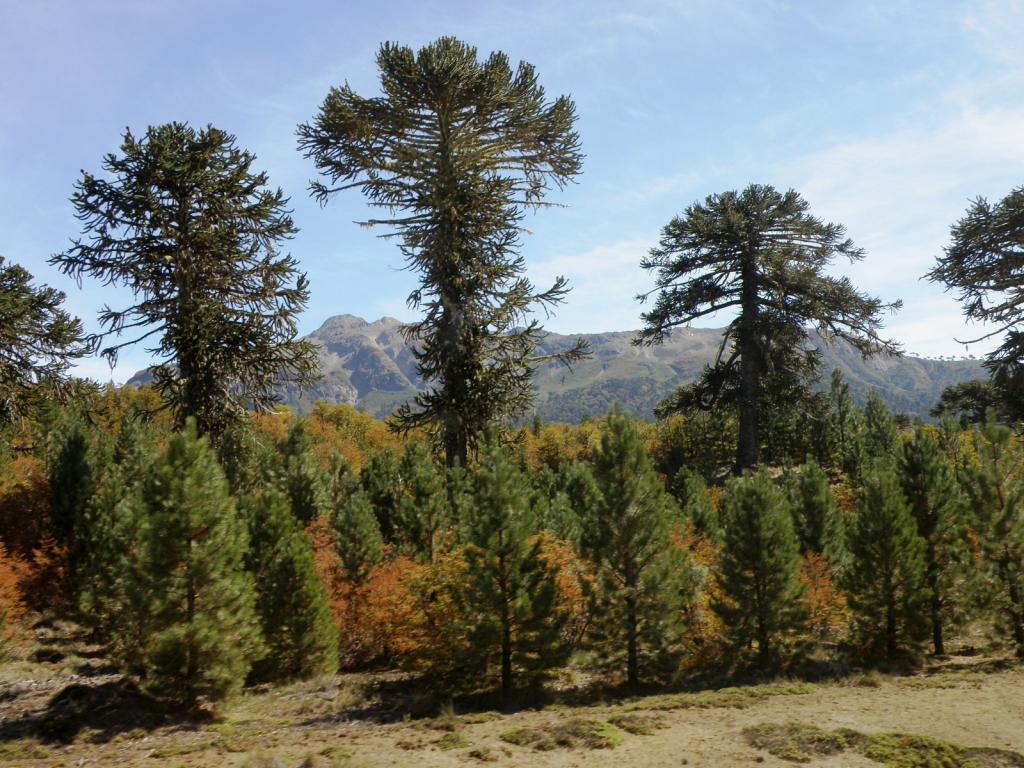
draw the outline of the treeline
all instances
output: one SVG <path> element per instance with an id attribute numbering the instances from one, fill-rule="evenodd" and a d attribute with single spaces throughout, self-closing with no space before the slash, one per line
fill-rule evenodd
<path id="1" fill-rule="evenodd" d="M 710 484 L 690 460 L 703 447 L 679 417 L 655 425 L 618 413 L 578 427 L 540 424 L 503 436 L 490 431 L 470 468 L 445 469 L 420 436 L 397 442 L 385 427 L 345 407 L 321 406 L 307 419 L 284 412 L 254 418 L 230 430 L 215 449 L 190 426 L 178 432 L 148 390 L 107 393 L 47 415 L 18 432 L 3 460 L 0 537 L 6 545 L 1 612 L 50 609 L 82 621 L 123 669 L 138 674 L 153 694 L 180 705 L 219 701 L 247 682 L 291 680 L 343 669 L 397 666 L 422 674 L 437 691 L 535 687 L 570 662 L 627 683 L 669 682 L 697 672 L 796 669 L 807 659 L 906 662 L 925 650 L 944 654 L 948 636 L 969 625 L 1007 633 L 1018 654 L 1024 654 L 1024 447 L 1008 428 L 991 423 L 965 430 L 953 422 L 902 429 L 876 396 L 863 411 L 847 400 L 839 380 L 816 455 L 803 463 Z"/>

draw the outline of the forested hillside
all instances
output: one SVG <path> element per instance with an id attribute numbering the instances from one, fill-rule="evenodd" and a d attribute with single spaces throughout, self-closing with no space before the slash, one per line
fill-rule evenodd
<path id="1" fill-rule="evenodd" d="M 605 414 L 616 401 L 629 414 L 649 420 L 656 405 L 681 384 L 694 380 L 706 364 L 712 363 L 721 340 L 722 329 L 680 328 L 658 347 L 637 347 L 630 344 L 636 333 L 629 331 L 581 335 L 591 347 L 592 357 L 568 367 L 557 362 L 543 366 L 535 379 L 537 411 L 545 421 L 576 423 Z M 352 405 L 380 419 L 422 387 L 414 358 L 402 333 L 400 321 L 387 317 L 372 322 L 350 315 L 340 315 L 330 318 L 307 338 L 318 345 L 322 381 L 305 391 L 290 386 L 284 393 L 284 402 L 306 413 L 318 399 Z M 839 368 L 850 385 L 854 400 L 862 405 L 873 387 L 892 410 L 925 419 L 946 386 L 985 376 L 980 361 L 927 359 L 911 356 L 862 358 L 859 352 L 840 340 L 829 346 L 814 335 L 815 346 L 822 354 L 822 371 Z M 556 352 L 570 348 L 578 337 L 547 333 L 539 351 Z M 818 388 L 827 389 L 827 375 Z"/>

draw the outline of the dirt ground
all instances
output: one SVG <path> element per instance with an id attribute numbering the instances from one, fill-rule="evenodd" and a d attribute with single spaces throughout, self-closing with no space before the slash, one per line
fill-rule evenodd
<path id="1" fill-rule="evenodd" d="M 655 695 L 582 706 L 556 705 L 511 713 L 443 711 L 442 715 L 418 719 L 389 707 L 386 676 L 341 676 L 243 695 L 214 721 L 172 722 L 156 713 L 131 682 L 110 671 L 94 650 L 53 635 L 25 658 L 0 667 L 0 766 L 164 766 L 265 768 L 495 765 L 594 768 L 777 766 L 794 764 L 748 744 L 744 729 L 765 724 L 805 724 L 829 730 L 845 728 L 869 735 L 892 732 L 1024 754 L 1024 668 L 1004 658 L 955 656 L 914 676 L 892 677 L 870 674 L 821 685 L 793 682 L 715 691 Z M 854 768 L 881 764 L 855 752 L 813 756 L 810 765 Z M 1006 754 L 993 762 L 961 763 L 983 767 L 1024 766 L 1024 758 Z"/>

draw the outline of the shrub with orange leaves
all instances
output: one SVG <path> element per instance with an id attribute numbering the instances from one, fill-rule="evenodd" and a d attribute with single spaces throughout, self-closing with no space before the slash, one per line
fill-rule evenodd
<path id="1" fill-rule="evenodd" d="M 50 493 L 48 480 L 42 461 L 34 456 L 20 455 L 11 460 L 0 474 L 0 537 L 8 551 L 23 559 L 27 558 L 40 543 L 47 532 L 50 516 L 49 501 Z"/>
<path id="2" fill-rule="evenodd" d="M 26 562 L 8 551 L 0 540 L 0 657 L 8 643 L 21 635 L 21 625 L 26 609 L 23 591 L 23 587 L 30 570 Z"/>
<path id="3" fill-rule="evenodd" d="M 727 644 L 726 629 L 722 619 L 712 608 L 712 604 L 725 598 L 715 575 L 719 568 L 720 550 L 709 536 L 697 534 L 692 521 L 684 527 L 677 527 L 673 533 L 673 542 L 675 546 L 687 549 L 697 580 L 692 600 L 687 607 L 686 630 L 682 640 L 685 651 L 684 668 L 692 670 L 720 664 L 723 659 L 723 652 Z"/>
<path id="4" fill-rule="evenodd" d="M 812 636 L 820 642 L 836 638 L 846 627 L 849 617 L 845 598 L 835 587 L 832 572 L 828 561 L 818 553 L 811 552 L 805 555 L 798 578 L 805 586 L 803 601 L 808 616 L 807 627 Z"/>
<path id="5" fill-rule="evenodd" d="M 585 586 L 594 582 L 593 566 L 578 555 L 570 543 L 556 537 L 552 533 L 545 532 L 538 535 L 541 540 L 541 556 L 555 572 L 555 582 L 558 593 L 558 608 L 566 615 L 565 638 L 572 648 L 578 647 L 587 630 L 589 622 L 589 603 Z"/>

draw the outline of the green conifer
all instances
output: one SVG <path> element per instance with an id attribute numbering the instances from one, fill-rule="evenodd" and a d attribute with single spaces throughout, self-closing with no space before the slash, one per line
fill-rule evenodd
<path id="1" fill-rule="evenodd" d="M 901 649 L 912 650 L 916 647 L 926 626 L 922 613 L 926 595 L 924 587 L 924 543 L 918 534 L 917 525 L 905 501 L 899 479 L 891 464 L 879 460 L 865 474 L 857 514 L 848 527 L 846 546 L 848 561 L 840 576 L 854 620 L 857 639 L 863 650 L 872 655 L 895 659 Z"/>
<path id="2" fill-rule="evenodd" d="M 944 625 L 948 623 L 957 605 L 957 594 L 965 552 L 965 541 L 962 517 L 962 498 L 952 465 L 946 457 L 933 430 L 918 426 L 912 440 L 904 444 L 900 468 L 900 477 L 905 495 L 919 535 L 924 542 L 925 580 L 928 592 L 934 654 L 945 654 Z"/>
<path id="3" fill-rule="evenodd" d="M 812 461 L 803 466 L 799 471 L 788 473 L 786 479 L 786 490 L 793 513 L 794 525 L 802 551 L 820 553 L 824 551 L 831 519 L 836 513 L 836 503 L 830 485 L 828 476 L 817 463 Z"/>
<path id="4" fill-rule="evenodd" d="M 259 496 L 247 499 L 244 510 L 248 523 L 250 544 L 245 564 L 254 577 L 257 611 L 269 653 L 254 664 L 251 677 L 261 680 L 301 679 L 336 672 L 338 661 L 338 633 L 330 611 L 327 592 L 315 569 L 313 547 L 309 536 L 299 525 L 286 496 L 272 488 Z"/>
<path id="5" fill-rule="evenodd" d="M 223 473 L 205 438 L 198 438 L 193 423 L 183 432 L 174 435 L 146 478 L 142 490 L 142 504 L 148 520 L 145 559 L 152 613 L 152 634 L 147 643 L 144 662 L 146 687 L 158 696 L 176 704 L 188 706 L 225 699 L 241 687 L 253 663 L 264 651 L 257 619 L 252 577 L 242 566 L 248 542 L 245 527 L 236 510 Z"/>
<path id="6" fill-rule="evenodd" d="M 434 559 L 442 534 L 451 522 L 451 511 L 447 493 L 444 473 L 436 463 L 428 446 L 421 442 L 410 442 L 406 447 L 399 466 L 401 489 L 396 511 L 396 528 L 395 535 L 400 547 L 409 553 L 428 562 Z"/>
<path id="7" fill-rule="evenodd" d="M 327 492 L 327 508 L 334 539 L 334 546 L 340 558 L 345 577 L 354 584 L 363 584 L 373 569 L 383 557 L 383 541 L 379 524 L 368 495 L 359 485 L 359 481 L 343 458 L 335 453 L 331 460 Z"/>
<path id="8" fill-rule="evenodd" d="M 287 496 L 292 514 L 304 527 L 316 519 L 321 513 L 323 503 L 324 481 L 323 474 L 312 453 L 311 443 L 306 433 L 301 420 L 296 420 L 290 428 L 286 439 L 281 447 L 283 460 L 281 484 Z"/>
<path id="9" fill-rule="evenodd" d="M 625 663 L 627 684 L 637 685 L 643 675 L 672 661 L 680 639 L 684 610 L 689 598 L 692 577 L 684 552 L 672 546 L 672 522 L 678 518 L 678 509 L 657 475 L 633 421 L 616 409 L 608 416 L 594 460 L 594 475 L 600 498 L 582 525 L 581 551 L 597 566 L 597 580 L 591 596 L 593 619 L 591 638 L 597 654 L 608 663 Z"/>
<path id="10" fill-rule="evenodd" d="M 992 598 L 998 613 L 1007 626 L 1019 657 L 1024 658 L 1024 450 L 1010 428 L 1000 425 L 990 420 L 973 433 L 973 446 L 976 459 L 966 465 L 964 487 L 975 517 L 975 523 L 988 568 L 999 588 Z"/>
<path id="11" fill-rule="evenodd" d="M 463 597 L 466 608 L 468 658 L 465 662 L 465 672 L 499 668 L 502 694 L 511 692 L 516 677 L 525 676 L 531 682 L 539 680 L 545 672 L 564 663 L 570 652 L 561 635 L 566 615 L 558 610 L 555 572 L 543 556 L 534 512 L 530 504 L 531 496 L 529 479 L 518 465 L 508 447 L 501 445 L 492 433 L 485 442 L 478 466 L 472 475 L 470 497 L 460 520 L 460 537 L 463 542 L 467 569 Z"/>
<path id="12" fill-rule="evenodd" d="M 721 538 L 721 529 L 717 514 L 713 507 L 707 484 L 702 476 L 688 467 L 681 467 L 672 480 L 670 490 L 680 507 L 683 520 L 692 524 L 696 533 L 716 541 Z"/>
<path id="13" fill-rule="evenodd" d="M 734 653 L 757 645 L 757 665 L 764 669 L 780 658 L 783 645 L 802 629 L 806 616 L 801 601 L 805 587 L 797 579 L 800 567 L 799 543 L 793 528 L 792 514 L 784 494 L 764 472 L 755 475 L 731 479 L 727 484 L 721 512 L 723 550 L 718 578 L 723 597 L 712 605 L 724 621 Z"/>
<path id="14" fill-rule="evenodd" d="M 360 473 L 360 481 L 375 516 L 385 543 L 394 543 L 398 520 L 400 499 L 402 494 L 399 460 L 391 449 L 385 449 L 375 453 L 363 467 Z"/>

